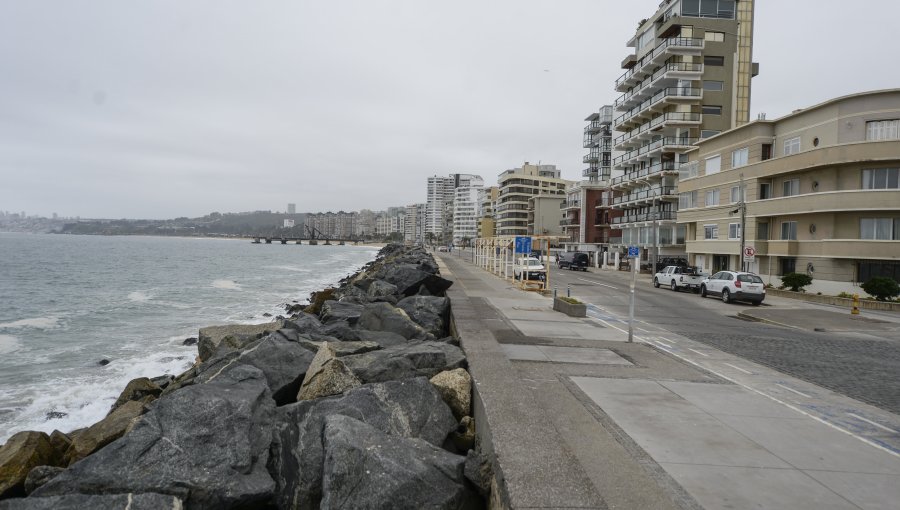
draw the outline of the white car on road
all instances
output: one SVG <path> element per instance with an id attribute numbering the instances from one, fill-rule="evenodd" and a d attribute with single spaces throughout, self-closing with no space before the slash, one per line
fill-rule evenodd
<path id="1" fill-rule="evenodd" d="M 519 257 L 516 261 L 513 270 L 515 279 L 536 280 L 544 281 L 546 277 L 546 269 L 541 261 L 534 257 Z M 522 276 L 524 273 L 524 279 Z"/>
<path id="2" fill-rule="evenodd" d="M 766 294 L 765 285 L 762 279 L 756 274 L 744 272 L 726 271 L 720 271 L 708 277 L 701 282 L 700 289 L 701 298 L 708 295 L 721 296 L 722 302 L 729 303 L 736 300 L 747 301 L 756 306 L 764 301 Z"/>

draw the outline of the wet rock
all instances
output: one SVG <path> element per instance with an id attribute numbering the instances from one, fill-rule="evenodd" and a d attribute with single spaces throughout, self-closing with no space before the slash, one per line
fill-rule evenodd
<path id="1" fill-rule="evenodd" d="M 47 420 L 60 419 L 65 417 L 68 416 L 68 413 L 53 410 L 48 412 L 45 415 L 45 420 Z"/>
<path id="2" fill-rule="evenodd" d="M 24 483 L 30 470 L 37 466 L 44 465 L 57 465 L 61 461 L 56 457 L 48 436 L 45 432 L 23 431 L 13 435 L 4 445 L 0 446 L 0 498 L 21 497 L 25 495 Z"/>
<path id="3" fill-rule="evenodd" d="M 425 340 L 434 338 L 427 331 L 410 319 L 406 312 L 387 303 L 380 302 L 366 305 L 359 318 L 358 328 L 373 331 L 385 331 L 398 334 L 407 339 Z"/>
<path id="4" fill-rule="evenodd" d="M 320 509 L 350 508 L 433 509 L 455 509 L 477 507 L 480 498 L 466 486 L 464 474 L 465 457 L 452 454 L 423 440 L 387 434 L 365 423 L 350 417 L 337 415 L 326 418 L 324 430 L 323 496 Z"/>
<path id="5" fill-rule="evenodd" d="M 307 371 L 297 396 L 298 401 L 314 399 L 341 394 L 351 389 L 361 386 L 360 382 L 338 357 L 334 349 L 330 347 L 328 342 L 323 342 Z"/>
<path id="6" fill-rule="evenodd" d="M 198 353 L 201 360 L 206 360 L 210 358 L 223 342 L 235 348 L 239 348 L 259 337 L 282 328 L 284 325 L 284 321 L 276 321 L 264 324 L 212 326 L 199 329 Z"/>
<path id="7" fill-rule="evenodd" d="M 150 402 L 145 400 L 148 396 L 154 399 L 159 397 L 163 390 L 148 378 L 142 377 L 130 381 L 114 403 L 111 408 L 111 412 L 118 408 L 125 403 L 129 401 L 144 401 L 145 404 Z"/>
<path id="8" fill-rule="evenodd" d="M 363 383 L 380 382 L 424 376 L 430 378 L 443 371 L 465 368 L 465 357 L 459 348 L 448 344 L 436 342 L 412 342 L 362 354 L 343 357 L 344 362 Z"/>
<path id="9" fill-rule="evenodd" d="M 208 383 L 228 372 L 242 366 L 249 365 L 262 371 L 277 406 L 296 402 L 296 396 L 308 368 L 314 357 L 313 353 L 298 343 L 289 341 L 276 334 L 272 334 L 249 345 L 244 350 L 218 353 L 211 359 L 199 367 L 195 383 Z"/>
<path id="10" fill-rule="evenodd" d="M 305 312 L 299 314 L 284 322 L 284 328 L 295 329 L 298 333 L 303 334 L 311 332 L 315 332 L 321 329 L 322 325 L 319 319 L 314 315 Z"/>
<path id="11" fill-rule="evenodd" d="M 54 466 L 44 466 L 37 466 L 30 470 L 24 482 L 24 489 L 26 494 L 30 494 L 56 476 L 60 473 L 65 470 L 65 468 Z"/>
<path id="12" fill-rule="evenodd" d="M 263 317 L 272 317 L 272 314 L 267 312 L 262 314 Z"/>
<path id="13" fill-rule="evenodd" d="M 174 376 L 166 374 L 164 375 L 155 377 L 150 379 L 151 382 L 159 387 L 159 388 L 164 389 L 174 380 Z"/>
<path id="14" fill-rule="evenodd" d="M 456 418 L 460 419 L 471 414 L 471 400 L 472 382 L 470 374 L 464 368 L 459 368 L 454 370 L 441 372 L 433 377 L 430 381 L 438 390 L 444 400 L 452 410 Z"/>
<path id="15" fill-rule="evenodd" d="M 52 458 L 59 459 L 59 462 L 53 465 L 62 465 L 64 464 L 63 460 L 66 452 L 71 445 L 72 440 L 70 436 L 58 430 L 54 430 L 49 436 L 49 440 L 54 453 Z"/>
<path id="16" fill-rule="evenodd" d="M 74 438 L 65 455 L 66 465 L 70 465 L 92 454 L 117 439 L 123 436 L 133 421 L 144 412 L 144 403 L 137 401 L 128 401 L 113 411 L 101 421 L 89 427 Z"/>
<path id="17" fill-rule="evenodd" d="M 277 485 L 276 502 L 280 508 L 318 508 L 322 495 L 322 470 L 324 455 L 322 431 L 326 417 L 337 415 L 354 417 L 385 433 L 398 436 L 420 438 L 436 446 L 440 446 L 457 424 L 435 388 L 424 377 L 362 386 L 341 396 L 301 402 L 277 408 L 269 468 Z"/>
<path id="18" fill-rule="evenodd" d="M 446 337 L 448 331 L 450 312 L 450 299 L 445 297 L 423 296 L 412 296 L 402 299 L 397 303 L 397 307 L 405 311 L 407 315 L 410 319 L 430 333 L 436 338 Z"/>
<path id="19" fill-rule="evenodd" d="M 150 411 L 141 418 L 131 432 L 63 472 L 35 492 L 32 497 L 58 496 L 74 493 L 114 494 L 137 493 L 164 493 L 183 499 L 187 508 L 205 509 L 265 507 L 271 500 L 274 483 L 265 468 L 271 436 L 271 424 L 275 408 L 263 372 L 253 367 L 242 365 L 207 383 L 191 385 L 156 401 Z"/>
<path id="20" fill-rule="evenodd" d="M 0 501 L 0 510 L 97 510 L 182 510 L 183 506 L 181 499 L 170 495 L 146 493 L 140 494 L 129 494 L 92 495 L 86 494 L 72 494 L 59 496 Z"/>
<path id="21" fill-rule="evenodd" d="M 100 359 L 102 360 L 98 361 L 98 365 L 103 366 L 105 366 L 109 364 L 110 362 L 110 360 L 106 359 Z"/>
<path id="22" fill-rule="evenodd" d="M 190 346 L 195 345 L 199 342 L 197 337 L 189 337 L 182 342 L 182 345 L 186 346 Z"/>

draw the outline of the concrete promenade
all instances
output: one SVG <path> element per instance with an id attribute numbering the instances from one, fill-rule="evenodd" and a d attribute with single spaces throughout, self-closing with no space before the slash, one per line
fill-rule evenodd
<path id="1" fill-rule="evenodd" d="M 643 327 L 635 343 L 628 343 L 624 318 L 593 306 L 587 319 L 575 319 L 551 310 L 551 299 L 525 291 L 452 255 L 436 254 L 443 276 L 455 282 L 449 291 L 456 330 L 468 356 L 475 387 L 476 422 L 487 449 L 494 454 L 498 503 L 509 508 L 581 508 L 658 509 L 692 508 L 877 509 L 897 508 L 900 492 L 900 417 L 882 410 L 658 328 Z M 793 327 L 811 326 L 844 327 L 845 319 L 821 315 L 829 311 L 778 316 L 778 310 L 761 307 L 757 318 L 775 323 L 786 318 Z"/>

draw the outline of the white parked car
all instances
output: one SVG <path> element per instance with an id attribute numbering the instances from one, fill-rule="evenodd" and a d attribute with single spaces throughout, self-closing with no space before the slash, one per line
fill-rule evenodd
<path id="1" fill-rule="evenodd" d="M 513 268 L 514 276 L 517 279 L 522 279 L 524 273 L 524 280 L 538 280 L 543 281 L 546 277 L 546 269 L 541 261 L 534 257 L 518 257 Z"/>
<path id="2" fill-rule="evenodd" d="M 744 272 L 726 271 L 720 271 L 706 278 L 701 282 L 700 289 L 701 298 L 708 295 L 721 296 L 722 302 L 729 303 L 736 300 L 747 301 L 756 306 L 764 301 L 766 294 L 765 285 L 762 279 L 756 274 Z"/>

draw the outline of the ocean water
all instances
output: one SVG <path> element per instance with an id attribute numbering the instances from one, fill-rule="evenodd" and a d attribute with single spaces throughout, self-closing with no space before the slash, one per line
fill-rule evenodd
<path id="1" fill-rule="evenodd" d="M 103 418 L 127 382 L 138 377 L 181 373 L 195 360 L 197 346 L 182 346 L 184 339 L 197 336 L 198 328 L 218 324 L 269 322 L 263 313 L 284 314 L 284 304 L 306 300 L 310 292 L 332 285 L 376 257 L 377 248 L 352 246 L 256 245 L 244 240 L 149 237 L 113 237 L 0 233 L 0 444 L 20 430 L 68 431 L 87 426 Z M 99 362 L 105 358 L 111 362 L 103 367 Z"/>

